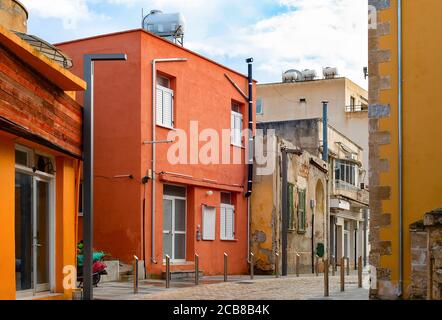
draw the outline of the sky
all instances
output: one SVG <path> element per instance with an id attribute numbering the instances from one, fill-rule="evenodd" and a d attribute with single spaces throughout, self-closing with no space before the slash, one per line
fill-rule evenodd
<path id="1" fill-rule="evenodd" d="M 185 47 L 243 73 L 247 73 L 246 58 L 253 57 L 255 61 L 254 68 L 254 78 L 261 83 L 280 82 L 282 73 L 289 69 L 315 69 L 322 78 L 322 67 L 337 67 L 340 76 L 346 76 L 365 88 L 369 86 L 363 75 L 363 68 L 368 64 L 367 33 L 367 1 L 363 0 L 56 0 L 20 0 L 29 10 L 29 20 L 28 33 L 36 35 L 52 43 L 119 31 L 139 28 L 141 24 L 141 9 L 146 13 L 153 9 L 159 9 L 166 13 L 182 12 L 186 20 Z"/>

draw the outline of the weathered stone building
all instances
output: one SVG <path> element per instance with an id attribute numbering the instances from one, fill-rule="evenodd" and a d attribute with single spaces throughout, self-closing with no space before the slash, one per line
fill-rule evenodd
<path id="1" fill-rule="evenodd" d="M 326 253 L 338 259 L 344 257 L 349 259 L 350 265 L 355 266 L 359 256 L 365 257 L 367 253 L 367 225 L 368 191 L 362 182 L 367 170 L 362 166 L 363 149 L 339 131 L 330 126 L 328 130 L 329 150 L 329 167 L 328 178 L 330 187 L 326 194 L 326 199 L 329 198 L 330 215 L 325 218 L 327 234 L 324 241 Z M 257 124 L 257 129 L 263 129 L 264 136 L 271 130 L 275 130 L 276 136 L 287 141 L 318 158 L 322 156 L 323 140 L 322 118 L 261 123 Z"/>
<path id="2" fill-rule="evenodd" d="M 252 250 L 255 255 L 255 272 L 267 274 L 275 272 L 275 263 L 279 263 L 279 270 L 282 270 L 283 259 L 282 254 L 283 220 L 284 215 L 282 201 L 282 188 L 287 188 L 287 212 L 288 216 L 287 237 L 287 273 L 295 273 L 296 258 L 299 254 L 299 273 L 311 273 L 315 264 L 315 258 L 317 246 L 323 246 L 326 241 L 326 183 L 328 169 L 326 163 L 306 151 L 294 148 L 292 144 L 282 138 L 266 139 L 267 158 L 276 165 L 274 170 L 269 174 L 259 174 L 259 167 L 255 169 L 254 180 L 254 187 L 255 191 L 252 197 L 252 217 L 251 222 Z M 286 149 L 296 150 L 292 153 L 287 155 L 287 170 L 284 174 L 284 168 L 282 164 L 283 152 Z M 287 180 L 286 187 L 282 178 L 285 173 Z M 279 260 L 277 257 L 275 253 L 279 253 Z"/>

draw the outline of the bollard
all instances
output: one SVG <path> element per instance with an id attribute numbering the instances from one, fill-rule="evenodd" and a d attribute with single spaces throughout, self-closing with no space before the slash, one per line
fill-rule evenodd
<path id="1" fill-rule="evenodd" d="M 299 277 L 299 268 L 300 262 L 299 264 L 300 256 L 297 252 L 296 257 L 296 263 L 295 261 L 296 269 L 296 276 Z"/>
<path id="2" fill-rule="evenodd" d="M 340 280 L 341 292 L 344 292 L 345 290 L 345 258 L 343 257 L 342 256 L 341 261 L 340 276 Z"/>
<path id="3" fill-rule="evenodd" d="M 347 273 L 347 276 L 351 275 L 350 274 L 350 258 L 347 257 L 346 259 L 347 261 L 347 269 L 346 267 L 347 271 L 346 269 Z"/>
<path id="4" fill-rule="evenodd" d="M 336 260 L 335 256 L 331 256 L 332 262 L 332 274 L 333 278 L 335 276 L 336 266 Z"/>
<path id="5" fill-rule="evenodd" d="M 170 256 L 168 255 L 166 255 L 166 288 L 170 288 Z"/>
<path id="6" fill-rule="evenodd" d="M 427 296 L 427 300 L 433 300 L 433 271 L 435 260 L 435 258 L 431 256 L 429 258 L 429 270 L 428 281 Z"/>
<path id="7" fill-rule="evenodd" d="M 138 257 L 134 255 L 133 270 L 134 281 L 134 285 L 133 290 L 134 288 L 134 294 L 138 294 L 139 280 L 139 272 L 138 263 L 139 259 Z"/>
<path id="8" fill-rule="evenodd" d="M 362 264 L 362 257 L 361 255 L 358 259 L 358 288 L 362 288 L 363 287 L 363 283 L 361 282 L 363 282 L 362 275 L 363 272 L 362 267 L 363 269 Z"/>
<path id="9" fill-rule="evenodd" d="M 319 257 L 317 256 L 315 256 L 315 273 L 318 278 L 319 275 Z"/>
<path id="10" fill-rule="evenodd" d="M 199 255 L 195 253 L 195 284 L 196 286 L 199 285 Z"/>
<path id="11" fill-rule="evenodd" d="M 251 251 L 250 256 L 250 277 L 252 281 L 254 278 L 254 255 Z"/>
<path id="12" fill-rule="evenodd" d="M 329 263 L 327 259 L 325 259 L 324 262 L 324 297 L 329 297 Z"/>
<path id="13" fill-rule="evenodd" d="M 226 253 L 224 253 L 224 282 L 227 282 L 228 280 L 228 254 Z"/>
<path id="14" fill-rule="evenodd" d="M 279 278 L 279 254 L 277 251 L 275 254 L 275 277 L 278 278 Z"/>

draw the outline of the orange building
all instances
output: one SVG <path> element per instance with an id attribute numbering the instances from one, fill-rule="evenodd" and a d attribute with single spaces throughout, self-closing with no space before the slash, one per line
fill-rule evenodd
<path id="1" fill-rule="evenodd" d="M 72 293 L 69 286 L 63 285 L 65 267 L 76 267 L 76 220 L 82 149 L 82 107 L 74 100 L 76 91 L 83 91 L 86 86 L 85 82 L 64 69 L 70 62 L 64 54 L 42 40 L 24 33 L 15 33 L 8 30 L 14 26 L 5 25 L 2 18 L 0 28 L 0 294 L 0 299 L 69 299 Z M 2 1 L 0 11 L 11 8 L 16 9 L 3 11 L 2 15 L 23 13 L 23 19 L 27 20 L 27 11 L 16 1 Z M 53 59 L 49 59 L 44 53 L 50 54 Z M 14 16 L 15 23 L 19 16 Z"/>
<path id="2" fill-rule="evenodd" d="M 125 53 L 128 57 L 127 63 L 95 63 L 95 92 L 94 247 L 107 252 L 120 261 L 130 264 L 135 254 L 143 261 L 149 276 L 160 276 L 165 270 L 165 255 L 171 256 L 172 271 L 190 271 L 194 270 L 194 253 L 200 254 L 200 269 L 206 274 L 219 274 L 223 272 L 223 253 L 229 253 L 229 273 L 245 273 L 248 269 L 248 202 L 246 197 L 247 167 L 244 160 L 247 140 L 238 135 L 239 129 L 248 125 L 248 99 L 244 92 L 248 92 L 248 80 L 246 76 L 144 30 L 132 30 L 64 43 L 57 45 L 72 57 L 76 66 L 72 71 L 82 77 L 82 63 L 84 54 L 111 53 Z M 206 153 L 205 146 L 211 144 L 217 148 L 207 152 L 209 159 L 197 156 Z M 241 160 L 237 165 L 231 162 L 235 154 Z M 181 158 L 179 164 L 173 159 L 177 154 Z M 181 151 L 173 152 L 178 145 L 182 147 Z M 219 137 L 212 139 L 211 133 Z"/>

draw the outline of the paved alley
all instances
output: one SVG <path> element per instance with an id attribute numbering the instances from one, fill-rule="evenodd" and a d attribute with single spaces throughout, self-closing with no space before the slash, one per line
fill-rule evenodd
<path id="1" fill-rule="evenodd" d="M 119 282 L 115 283 L 104 283 L 95 289 L 95 299 L 141 300 L 266 300 L 321 300 L 325 299 L 338 300 L 368 300 L 368 274 L 364 272 L 364 288 L 357 288 L 357 274 L 346 277 L 346 292 L 340 293 L 339 276 L 330 277 L 330 297 L 324 299 L 323 292 L 323 276 L 305 275 L 298 277 L 293 276 L 277 278 L 257 276 L 252 280 L 246 276 L 231 278 L 231 282 L 223 283 L 219 278 L 205 277 L 199 286 L 195 286 L 191 281 L 172 281 L 171 288 L 166 289 L 162 280 L 148 280 L 140 282 L 139 294 L 134 295 L 132 284 Z"/>

